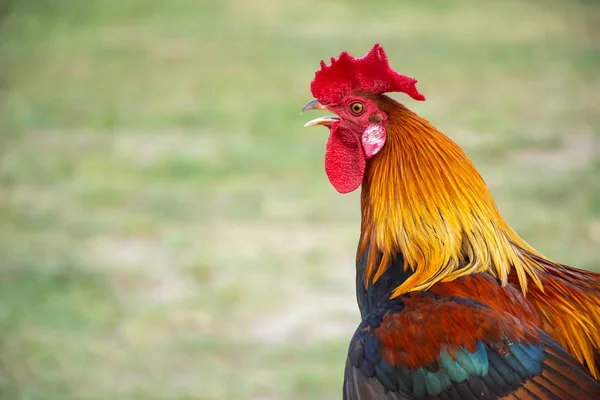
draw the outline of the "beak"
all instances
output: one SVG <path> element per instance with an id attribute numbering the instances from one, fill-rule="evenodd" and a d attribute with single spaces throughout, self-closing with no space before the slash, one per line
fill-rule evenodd
<path id="1" fill-rule="evenodd" d="M 314 110 L 322 110 L 327 111 L 327 108 L 323 105 L 317 100 L 312 100 L 303 107 L 301 113 L 304 113 L 305 111 Z"/>
<path id="2" fill-rule="evenodd" d="M 336 116 L 325 116 L 323 117 L 319 117 L 308 122 L 303 126 L 305 127 L 321 125 L 330 127 L 335 122 L 340 120 L 340 117 Z M 330 111 L 317 100 L 313 100 L 307 104 L 303 107 L 302 112 L 303 113 L 310 110 L 317 110 Z"/>

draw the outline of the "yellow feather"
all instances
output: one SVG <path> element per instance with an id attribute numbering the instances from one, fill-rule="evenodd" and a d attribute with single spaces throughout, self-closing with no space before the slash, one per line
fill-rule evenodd
<path id="1" fill-rule="evenodd" d="M 376 269 L 377 257 L 369 255 L 366 271 L 365 284 L 376 281 L 390 264 L 395 253 L 400 252 L 405 256 L 405 267 L 415 272 L 393 292 L 393 297 L 415 290 L 426 290 L 439 281 L 448 281 L 467 274 L 489 272 L 505 284 L 511 268 L 515 268 L 523 293 L 527 290 L 528 276 L 541 287 L 537 274 L 544 267 L 526 256 L 527 251 L 542 258 L 508 226 L 499 213 L 484 181 L 460 148 L 426 121 L 385 95 L 372 96 L 389 116 L 386 145 L 369 163 L 363 185 L 363 222 L 361 238 L 361 255 L 370 240 L 382 255 L 382 260 Z"/>

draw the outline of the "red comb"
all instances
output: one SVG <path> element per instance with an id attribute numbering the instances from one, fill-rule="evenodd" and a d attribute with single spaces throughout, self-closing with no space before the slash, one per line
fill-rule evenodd
<path id="1" fill-rule="evenodd" d="M 385 51 L 379 44 L 375 44 L 373 48 L 362 58 L 357 59 L 345 51 L 341 53 L 338 59 L 331 58 L 331 65 L 327 66 L 324 61 L 321 61 L 321 69 L 315 73 L 315 78 L 311 84 L 311 90 L 314 97 L 324 104 L 337 103 L 350 93 L 358 91 L 380 94 L 388 92 L 404 92 L 416 100 L 425 100 L 424 96 L 419 93 L 415 85 L 417 80 L 399 74 L 390 68 Z"/>

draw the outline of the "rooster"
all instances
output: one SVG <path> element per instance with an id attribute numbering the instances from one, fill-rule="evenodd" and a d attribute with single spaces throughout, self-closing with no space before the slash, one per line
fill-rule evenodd
<path id="1" fill-rule="evenodd" d="M 351 340 L 345 370 L 343 392 L 346 399 L 600 399 L 600 275 L 562 265 L 540 254 L 513 231 L 501 216 L 483 179 L 460 148 L 428 122 L 385 94 L 389 92 L 402 92 L 416 100 L 426 100 L 416 87 L 416 80 L 392 71 L 383 48 L 376 44 L 364 57 L 358 59 L 344 51 L 328 65 L 323 61 L 310 86 L 314 98 L 302 110 L 323 110 L 336 114 L 311 120 L 306 126 L 327 126 L 330 131 L 325 157 L 325 171 L 332 185 L 340 193 L 352 192 L 361 185 L 361 230 L 357 254 L 357 295 L 362 321 Z"/>

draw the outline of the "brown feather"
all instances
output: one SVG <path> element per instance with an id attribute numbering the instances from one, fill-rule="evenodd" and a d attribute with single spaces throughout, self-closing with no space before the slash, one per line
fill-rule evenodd
<path id="1" fill-rule="evenodd" d="M 545 265 L 545 272 L 541 273 L 540 277 L 544 290 L 534 287 L 529 290 L 527 300 L 537 311 L 541 322 L 541 328 L 545 331 L 577 358 L 581 363 L 585 364 L 596 379 L 600 378 L 600 361 L 598 357 L 600 349 L 600 274 L 584 271 L 543 260 L 536 260 Z M 516 284 L 517 279 L 512 273 L 509 277 L 509 282 Z"/>

